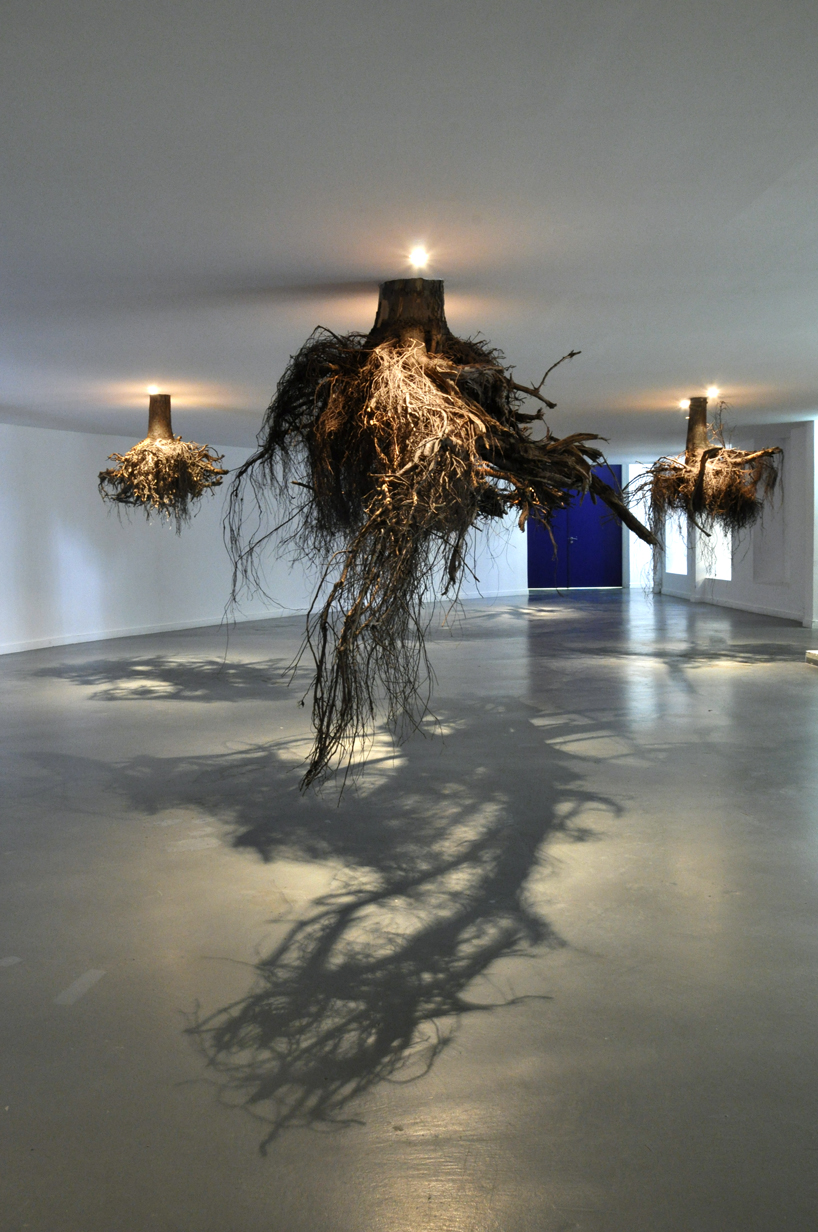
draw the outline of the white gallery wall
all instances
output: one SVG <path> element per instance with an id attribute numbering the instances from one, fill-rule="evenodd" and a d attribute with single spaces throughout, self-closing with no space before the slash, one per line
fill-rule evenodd
<path id="1" fill-rule="evenodd" d="M 177 536 L 172 525 L 134 511 L 121 514 L 100 498 L 96 483 L 110 453 L 124 453 L 134 442 L 128 438 L 0 424 L 0 640 L 0 653 L 173 629 L 220 624 L 230 594 L 231 566 L 221 535 L 227 485 L 203 498 L 191 523 Z M 500 532 L 475 533 L 469 558 L 475 573 L 467 577 L 462 596 L 493 598 L 527 591 L 526 541 L 513 518 Z M 246 620 L 305 612 L 313 593 L 309 577 L 300 565 L 292 566 L 268 553 L 264 579 L 271 601 L 259 596 L 244 597 L 233 617 Z M 247 450 L 226 448 L 224 465 L 232 470 L 245 461 Z"/>
<path id="2" fill-rule="evenodd" d="M 483 523 L 472 532 L 466 558 L 468 569 L 461 590 L 461 597 L 491 599 L 519 595 L 528 596 L 528 563 L 526 534 L 518 528 L 518 513 L 512 512 L 501 522 Z"/>
<path id="3" fill-rule="evenodd" d="M 0 653 L 147 632 L 220 623 L 230 591 L 231 567 L 222 539 L 221 523 L 226 486 L 203 498 L 192 522 L 178 536 L 171 525 L 133 512 L 121 516 L 98 496 L 97 477 L 111 452 L 124 452 L 134 443 L 131 439 L 0 424 L 0 577 Z M 270 589 L 281 608 L 256 597 L 243 603 L 237 618 L 261 617 L 304 610 L 308 602 L 304 577 L 279 562 L 269 574 Z M 224 465 L 233 469 L 245 459 L 247 450 L 226 449 Z"/>
<path id="4" fill-rule="evenodd" d="M 623 526 L 623 586 L 635 588 L 648 592 L 653 591 L 653 553 L 651 547 Z M 622 481 L 623 487 L 633 492 L 648 467 L 645 463 L 622 463 Z M 634 514 L 646 525 L 647 519 L 647 509 L 644 500 L 632 500 L 631 505 Z"/>

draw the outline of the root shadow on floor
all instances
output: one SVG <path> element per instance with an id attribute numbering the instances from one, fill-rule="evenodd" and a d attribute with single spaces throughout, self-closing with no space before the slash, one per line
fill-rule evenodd
<path id="1" fill-rule="evenodd" d="M 508 965 L 498 978 L 500 960 L 519 959 L 563 945 L 529 887 L 534 872 L 549 867 L 548 840 L 558 834 L 580 842 L 594 837 L 585 816 L 619 813 L 615 802 L 585 790 L 576 762 L 547 747 L 519 699 L 504 706 L 441 702 L 445 738 L 416 736 L 392 756 L 377 760 L 338 802 L 337 793 L 299 795 L 292 763 L 271 745 L 202 758 L 140 758 L 117 768 L 117 784 L 136 806 L 149 812 L 191 804 L 222 820 L 235 848 L 253 850 L 267 863 L 280 859 L 327 862 L 336 870 L 331 888 L 297 913 L 276 948 L 259 962 L 246 995 L 214 1010 L 199 1009 L 188 1018 L 187 1032 L 206 1060 L 223 1100 L 246 1109 L 264 1123 L 263 1152 L 283 1130 L 294 1127 L 335 1128 L 354 1123 L 362 1096 L 378 1084 L 421 1079 L 453 1041 L 464 1018 L 548 996 L 545 988 L 518 993 Z"/>

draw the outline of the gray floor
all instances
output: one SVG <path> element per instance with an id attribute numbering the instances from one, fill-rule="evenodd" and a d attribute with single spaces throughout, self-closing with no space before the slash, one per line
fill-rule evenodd
<path id="1" fill-rule="evenodd" d="M 368 772 L 344 798 L 300 798 L 295 784 L 310 720 L 276 674 L 298 645 L 299 620 L 236 628 L 223 669 L 224 636 L 214 629 L 48 650 L 1 660 L 3 795 L 0 877 L 0 1227 L 48 1232 L 764 1232 L 818 1228 L 818 671 L 803 662 L 817 636 L 783 621 L 616 591 L 468 608 L 459 627 L 434 634 L 438 730 L 395 753 L 380 739 Z"/>

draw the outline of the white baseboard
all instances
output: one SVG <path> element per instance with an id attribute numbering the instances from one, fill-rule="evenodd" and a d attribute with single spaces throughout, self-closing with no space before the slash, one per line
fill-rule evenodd
<path id="1" fill-rule="evenodd" d="M 464 600 L 477 600 L 488 603 L 500 598 L 519 597 L 525 598 L 528 592 L 527 589 L 514 588 L 516 589 L 497 591 L 489 593 L 481 593 L 475 590 L 466 591 L 462 591 L 459 597 Z"/>
<path id="2" fill-rule="evenodd" d="M 803 611 L 794 611 L 729 599 L 723 598 L 712 598 L 704 599 L 696 597 L 693 601 L 745 611 L 755 614 L 771 616 L 777 618 L 795 621 L 800 624 L 803 620 Z"/>
<path id="3" fill-rule="evenodd" d="M 693 599 L 690 590 L 675 589 L 667 585 L 665 581 L 663 580 L 659 593 L 665 596 L 679 599 L 689 601 Z"/>
<path id="4" fill-rule="evenodd" d="M 264 609 L 257 612 L 234 612 L 227 618 L 223 617 L 216 619 L 204 617 L 196 620 L 171 622 L 140 626 L 38 639 L 29 639 L 17 642 L 0 643 L 0 655 L 4 655 L 48 648 L 168 632 L 200 628 L 212 628 L 235 623 L 243 623 L 305 614 L 307 608 L 297 609 Z"/>

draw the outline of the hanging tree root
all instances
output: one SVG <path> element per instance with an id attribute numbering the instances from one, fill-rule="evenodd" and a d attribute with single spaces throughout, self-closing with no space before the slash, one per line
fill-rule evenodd
<path id="1" fill-rule="evenodd" d="M 309 615 L 302 654 L 312 658 L 314 744 L 301 788 L 325 778 L 339 759 L 349 762 L 356 743 L 369 737 L 380 704 L 388 723 L 400 737 L 419 724 L 427 705 L 431 679 L 424 646 L 425 606 L 439 591 L 455 596 L 467 568 L 466 541 L 472 526 L 516 511 L 521 529 L 530 516 L 545 523 L 577 493 L 601 499 L 649 543 L 654 537 L 627 509 L 622 497 L 591 473 L 604 458 L 590 433 L 533 440 L 529 424 L 543 415 L 520 410 L 525 395 L 551 406 L 539 387 L 523 387 L 512 380 L 500 353 L 481 342 L 460 340 L 450 333 L 443 317 L 442 284 L 419 279 L 383 284 L 375 329 L 367 336 L 316 330 L 285 371 L 263 423 L 257 451 L 238 472 L 231 491 L 226 534 L 234 562 L 234 598 L 245 584 L 261 586 L 258 548 L 285 527 L 285 541 L 318 567 L 320 584 Z M 296 507 L 277 527 L 266 529 L 269 496 L 289 506 L 295 491 Z"/>
<path id="2" fill-rule="evenodd" d="M 177 534 L 191 516 L 191 505 L 207 491 L 219 486 L 227 471 L 219 467 L 222 457 L 206 446 L 184 441 L 173 434 L 171 423 L 171 399 L 169 394 L 152 394 L 150 398 L 148 435 L 123 455 L 114 453 L 109 457 L 119 465 L 99 473 L 99 490 L 102 498 L 120 505 L 144 508 L 148 518 L 152 512 L 175 519 Z"/>
<path id="3" fill-rule="evenodd" d="M 740 531 L 753 525 L 762 512 L 764 502 L 771 494 L 777 482 L 779 448 L 748 451 L 718 447 L 704 451 L 696 465 L 688 465 L 683 458 L 661 458 L 651 466 L 648 478 L 635 489 L 634 496 L 647 495 L 649 503 L 649 526 L 657 537 L 662 535 L 666 517 L 683 514 L 709 535 L 717 524 L 728 530 Z"/>
<path id="4" fill-rule="evenodd" d="M 725 446 L 719 411 L 715 424 L 706 423 L 707 398 L 691 398 L 687 446 L 684 455 L 659 458 L 640 480 L 631 494 L 631 499 L 646 499 L 649 511 L 649 526 L 656 537 L 662 539 L 667 518 L 682 514 L 709 536 L 717 525 L 729 532 L 739 532 L 752 526 L 762 513 L 764 503 L 772 494 L 778 480 L 782 451 L 778 446 L 748 452 Z"/>
<path id="5" fill-rule="evenodd" d="M 175 520 L 177 532 L 190 518 L 192 504 L 207 491 L 219 486 L 226 471 L 217 465 L 223 458 L 208 447 L 177 439 L 153 440 L 146 438 L 135 445 L 123 455 L 115 453 L 109 457 L 119 465 L 99 473 L 99 490 L 103 498 L 120 505 L 143 507 L 148 517 L 153 512 Z"/>

